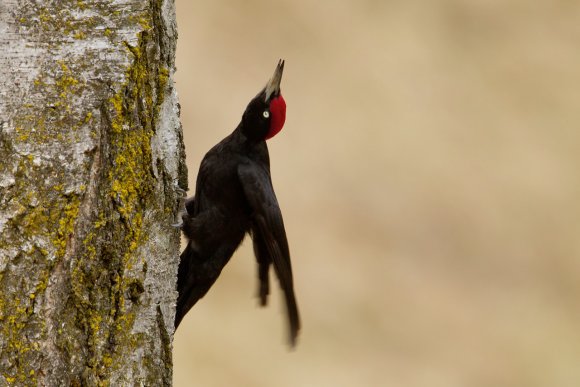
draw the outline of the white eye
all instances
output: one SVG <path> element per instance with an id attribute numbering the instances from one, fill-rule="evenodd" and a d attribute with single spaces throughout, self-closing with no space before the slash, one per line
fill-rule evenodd
<path id="1" fill-rule="evenodd" d="M 263 117 L 265 118 L 269 118 L 270 114 L 268 110 L 265 110 L 263 113 Z"/>

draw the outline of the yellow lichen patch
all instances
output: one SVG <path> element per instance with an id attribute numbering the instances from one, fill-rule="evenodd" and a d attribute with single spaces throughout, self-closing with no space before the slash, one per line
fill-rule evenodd
<path id="1" fill-rule="evenodd" d="M 115 87 L 118 91 L 107 99 L 111 127 L 108 140 L 109 150 L 107 179 L 99 190 L 100 200 L 110 203 L 117 215 L 101 212 L 93 222 L 93 230 L 107 228 L 114 247 L 104 246 L 96 241 L 98 233 L 88 232 L 82 243 L 81 254 L 73 263 L 71 274 L 75 300 L 84 307 L 77 317 L 77 324 L 83 326 L 88 335 L 92 356 L 90 362 L 101 372 L 107 372 L 106 368 L 115 367 L 119 356 L 124 356 L 124 352 L 116 352 L 103 345 L 103 335 L 113 334 L 115 342 L 124 343 L 121 348 L 131 348 L 129 344 L 138 339 L 130 332 L 136 317 L 133 307 L 135 288 L 141 285 L 143 271 L 137 264 L 142 264 L 143 258 L 140 254 L 140 248 L 146 239 L 143 209 L 147 207 L 155 184 L 152 168 L 151 141 L 154 131 L 156 84 L 156 67 L 149 67 L 155 64 L 144 56 L 146 43 L 141 39 L 149 35 L 142 34 L 136 47 L 126 46 L 131 53 L 133 62 L 126 72 L 126 84 Z M 105 290 L 95 289 L 96 283 L 104 277 L 109 287 Z M 107 259 L 108 273 L 103 273 L 100 259 Z M 168 76 L 168 71 L 160 71 L 161 78 Z M 58 232 L 63 238 L 67 232 Z"/>
<path id="2" fill-rule="evenodd" d="M 45 291 L 47 287 L 48 284 L 49 274 L 48 270 L 42 270 L 40 277 L 40 280 L 37 285 L 35 291 L 37 293 L 41 293 Z"/>
<path id="3" fill-rule="evenodd" d="M 120 35 L 105 26 L 122 26 L 123 31 L 145 29 L 138 36 L 138 44 L 127 53 L 131 63 L 125 72 L 125 81 L 121 84 L 99 83 L 101 73 L 105 82 L 108 68 L 93 72 L 95 47 L 91 47 L 86 58 L 67 56 L 61 61 L 43 63 L 36 77 L 27 88 L 35 99 L 22 104 L 13 119 L 17 132 L 11 139 L 21 152 L 17 159 L 24 165 L 15 174 L 17 194 L 10 198 L 14 217 L 10 228 L 21 234 L 22 246 L 15 264 L 30 271 L 30 278 L 19 280 L 13 293 L 0 294 L 0 327 L 2 359 L 14 359 L 14 366 L 0 372 L 0 380 L 17 385 L 36 385 L 38 358 L 43 356 L 33 341 L 50 342 L 67 353 L 77 353 L 85 366 L 83 374 L 71 377 L 105 386 L 107 377 L 143 339 L 132 330 L 136 317 L 136 304 L 150 300 L 140 297 L 147 270 L 143 245 L 147 238 L 148 222 L 155 221 L 156 209 L 146 216 L 144 209 L 154 208 L 152 193 L 156 187 L 150 143 L 155 130 L 155 117 L 169 79 L 169 72 L 159 59 L 158 15 L 152 16 L 151 7 L 159 7 L 155 1 L 134 14 L 133 26 L 126 25 L 131 12 L 104 3 L 98 7 L 86 6 L 86 0 L 74 0 L 62 7 L 55 1 L 45 7 L 35 3 L 30 7 L 35 11 L 21 20 L 34 34 L 46 34 L 49 49 L 58 52 L 61 44 L 79 45 L 72 39 L 108 38 L 118 47 Z M 84 154 L 86 169 L 77 174 L 58 161 L 61 155 L 67 158 L 79 149 L 78 144 L 87 139 L 97 145 Z M 66 278 L 46 300 L 49 277 L 57 281 L 63 270 Z M 106 63 L 118 72 L 114 79 L 124 75 L 118 63 Z M 67 291 L 66 286 L 73 287 L 66 300 L 58 300 L 61 291 Z M 96 20 L 100 23 L 96 29 L 85 28 Z M 116 91 L 103 100 L 103 95 L 110 89 Z M 56 302 L 57 308 L 46 309 L 50 302 Z M 51 320 L 57 312 L 58 326 Z M 81 206 L 83 197 L 92 201 Z M 12 273 L 8 269 L 4 274 L 6 280 Z M 98 14 L 105 10 L 106 17 Z"/>
<path id="4" fill-rule="evenodd" d="M 25 338 L 20 336 L 19 333 L 25 326 L 25 318 L 29 313 L 27 309 L 19 298 L 16 297 L 10 300 L 11 306 L 11 314 L 7 315 L 0 315 L 1 328 L 1 333 L 4 340 L 6 350 L 11 352 L 15 358 L 22 359 L 29 351 L 38 350 L 36 346 Z M 26 376 L 32 369 L 32 365 L 20 363 L 16 369 L 9 374 L 2 373 L 6 380 L 11 380 L 13 384 L 17 379 L 21 382 L 26 381 Z M 4 306 L 0 311 L 5 312 Z"/>
<path id="5" fill-rule="evenodd" d="M 103 213 L 101 212 L 99 215 L 98 219 L 94 222 L 94 228 L 97 229 L 98 229 L 106 225 L 107 222 L 105 218 Z"/>
<path id="6" fill-rule="evenodd" d="M 59 98 L 55 105 L 58 108 L 63 108 L 67 112 L 71 112 L 71 100 L 72 96 L 76 95 L 84 85 L 84 82 L 81 83 L 73 74 L 67 65 L 64 61 L 57 62 L 60 66 L 62 73 L 56 80 L 54 87 L 55 87 Z"/>
<path id="7" fill-rule="evenodd" d="M 52 20 L 50 13 L 46 10 L 42 9 L 38 16 L 38 17 L 40 21 L 44 24 L 48 24 L 53 21 Z"/>
<path id="8" fill-rule="evenodd" d="M 109 367 L 111 367 L 113 360 L 111 356 L 107 354 L 105 354 L 102 359 L 103 365 L 108 368 Z"/>
<path id="9" fill-rule="evenodd" d="M 19 265 L 29 263 L 34 267 L 27 276 L 26 281 L 19 279 L 11 286 L 18 290 L 11 293 L 0 293 L 0 336 L 3 337 L 1 351 L 6 353 L 9 359 L 19 359 L 4 377 L 14 377 L 20 385 L 24 381 L 35 384 L 30 372 L 33 368 L 29 360 L 37 356 L 38 346 L 33 339 L 23 334 L 23 330 L 30 324 L 38 324 L 37 333 L 40 337 L 46 333 L 45 322 L 34 313 L 34 306 L 37 301 L 46 291 L 56 249 L 51 246 L 44 247 L 42 242 L 55 239 L 58 246 L 66 245 L 66 241 L 58 235 L 60 218 L 69 217 L 71 225 L 76 217 L 78 201 L 74 195 L 65 196 L 49 187 L 44 185 L 45 178 L 44 171 L 39 170 L 34 162 L 35 157 L 30 154 L 19 158 L 16 164 L 16 183 L 11 201 L 14 206 L 14 216 L 10 219 L 8 228 L 17 232 L 22 243 L 19 253 L 22 259 L 16 260 L 14 266 L 5 270 L 6 277 L 13 277 L 11 270 L 17 270 Z M 61 175 L 57 170 L 51 170 L 52 176 L 58 180 Z M 66 221 L 61 229 L 64 233 Z"/>
<path id="10" fill-rule="evenodd" d="M 27 141 L 29 137 L 29 131 L 24 131 L 22 127 L 21 128 L 20 126 L 15 128 L 16 134 L 17 132 L 17 137 L 18 141 L 23 142 Z"/>
<path id="11" fill-rule="evenodd" d="M 57 248 L 56 255 L 60 257 L 64 256 L 66 249 L 68 241 L 72 235 L 74 230 L 74 224 L 78 215 L 80 200 L 73 200 L 65 205 L 64 210 L 59 220 L 59 224 L 57 233 L 53 240 L 53 245 Z"/>
<path id="12" fill-rule="evenodd" d="M 123 128 L 123 121 L 122 117 L 123 109 L 123 101 L 122 97 L 119 93 L 109 99 L 109 103 L 113 106 L 115 114 L 111 123 L 113 132 L 116 133 L 120 133 Z"/>
<path id="13" fill-rule="evenodd" d="M 20 113 L 15 120 L 18 135 L 17 140 L 21 142 L 27 142 L 37 147 L 43 145 L 52 143 L 55 139 L 69 143 L 78 142 L 78 134 L 71 134 L 90 121 L 92 113 L 83 112 L 83 106 L 78 106 L 77 102 L 82 95 L 87 85 L 85 79 L 78 76 L 78 64 L 67 60 L 60 60 L 45 65 L 33 81 L 32 94 L 37 95 L 43 95 L 46 101 L 43 107 L 48 110 L 39 109 L 38 104 L 22 104 Z M 71 130 L 63 131 L 62 128 L 70 128 Z"/>
<path id="14" fill-rule="evenodd" d="M 93 113 L 89 111 L 89 113 L 88 111 L 83 122 L 84 124 L 88 124 L 93 117 Z"/>
<path id="15" fill-rule="evenodd" d="M 166 89 L 170 74 L 169 73 L 169 69 L 161 65 L 158 70 L 157 77 L 158 92 L 157 93 L 157 99 L 154 110 L 155 118 L 157 118 L 159 111 L 164 99 L 165 89 Z"/>

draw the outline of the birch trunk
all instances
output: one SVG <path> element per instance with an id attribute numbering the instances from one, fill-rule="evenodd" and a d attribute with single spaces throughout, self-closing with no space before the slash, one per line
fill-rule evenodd
<path id="1" fill-rule="evenodd" d="M 173 0 L 112 0 L 108 1 L 4 0 L 0 3 L 0 385 L 84 386 L 109 385 L 170 385 L 175 290 L 180 234 L 173 226 L 179 197 L 177 186 L 187 187 L 178 103 L 172 80 L 177 35 Z"/>

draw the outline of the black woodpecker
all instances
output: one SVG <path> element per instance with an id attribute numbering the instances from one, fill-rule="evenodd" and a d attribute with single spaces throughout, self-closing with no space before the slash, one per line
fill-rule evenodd
<path id="1" fill-rule="evenodd" d="M 259 283 L 258 294 L 261 306 L 265 306 L 270 289 L 269 270 L 272 264 L 285 298 L 289 327 L 289 341 L 291 346 L 295 345 L 300 326 L 300 319 L 293 287 L 293 278 L 288 244 L 281 211 L 272 184 L 268 148 L 265 141 L 280 132 L 285 122 L 286 104 L 281 94 L 280 85 L 285 61 L 280 60 L 273 75 L 267 84 L 248 104 L 240 122 L 234 131 L 211 149 L 202 160 L 197 178 L 195 196 L 186 200 L 182 231 L 189 242 L 180 257 L 177 286 L 178 294 L 175 322 L 176 329 L 185 315 L 209 290 L 244 238 L 246 233 L 250 234 L 257 263 Z"/>

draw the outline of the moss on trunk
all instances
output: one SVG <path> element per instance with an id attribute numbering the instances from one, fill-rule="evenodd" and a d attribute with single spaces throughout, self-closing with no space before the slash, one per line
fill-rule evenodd
<path id="1" fill-rule="evenodd" d="M 16 1 L 10 14 L 2 16 L 16 39 L 2 38 L 17 54 L 0 62 L 0 69 L 16 69 L 15 84 L 1 84 L 11 98 L 2 102 L 0 142 L 0 210 L 0 384 L 29 385 L 116 385 L 120 383 L 158 385 L 171 384 L 172 307 L 179 243 L 179 232 L 171 227 L 178 204 L 177 184 L 187 187 L 176 96 L 170 75 L 174 71 L 175 29 L 172 2 L 111 1 L 96 4 L 79 1 L 52 1 L 30 4 Z M 29 63 L 28 73 L 22 64 Z"/>

